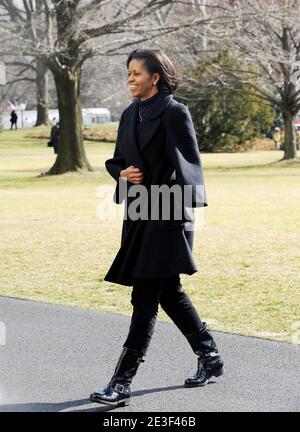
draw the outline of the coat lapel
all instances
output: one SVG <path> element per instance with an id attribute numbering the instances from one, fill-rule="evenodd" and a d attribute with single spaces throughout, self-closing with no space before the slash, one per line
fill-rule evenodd
<path id="1" fill-rule="evenodd" d="M 144 116 L 141 127 L 139 144 L 138 146 L 136 135 L 136 129 L 139 105 L 138 100 L 134 101 L 129 112 L 126 117 L 124 126 L 126 131 L 124 138 L 122 141 L 126 147 L 124 150 L 130 163 L 140 168 L 142 171 L 147 172 L 143 159 L 143 152 L 155 134 L 161 122 L 160 116 L 170 103 L 174 95 L 161 92 L 161 93 L 154 103 L 150 106 L 148 111 Z"/>
<path id="2" fill-rule="evenodd" d="M 140 149 L 137 143 L 136 132 L 136 128 L 138 112 L 138 104 L 136 100 L 131 106 L 129 111 L 124 120 L 124 124 L 123 129 L 124 130 L 122 139 L 120 142 L 121 152 L 123 149 L 123 153 L 126 154 L 126 158 L 129 164 L 131 164 L 139 168 L 144 172 L 146 172 L 146 168 L 142 157 Z"/>
<path id="3" fill-rule="evenodd" d="M 154 103 L 150 105 L 148 110 L 145 114 L 141 125 L 139 146 L 140 145 L 141 152 L 143 152 L 155 134 L 159 127 L 161 122 L 161 115 L 169 105 L 174 95 L 161 92 L 160 94 Z"/>

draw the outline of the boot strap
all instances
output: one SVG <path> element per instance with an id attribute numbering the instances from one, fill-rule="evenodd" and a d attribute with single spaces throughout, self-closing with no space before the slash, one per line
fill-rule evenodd
<path id="1" fill-rule="evenodd" d="M 118 384 L 114 384 L 116 385 L 112 387 L 114 388 L 119 392 L 123 393 L 125 388 L 125 386 L 121 384 L 117 383 Z"/>

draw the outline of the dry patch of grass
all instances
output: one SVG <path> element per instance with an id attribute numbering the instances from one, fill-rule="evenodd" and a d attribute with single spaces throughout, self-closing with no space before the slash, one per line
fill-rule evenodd
<path id="1" fill-rule="evenodd" d="M 83 128 L 83 133 L 84 139 L 88 140 L 113 142 L 116 140 L 117 130 L 117 123 L 105 123 L 103 124 L 94 124 Z M 51 126 L 45 126 L 43 125 L 38 127 L 32 128 L 26 131 L 23 137 L 31 139 L 31 138 L 49 140 L 51 128 Z"/>

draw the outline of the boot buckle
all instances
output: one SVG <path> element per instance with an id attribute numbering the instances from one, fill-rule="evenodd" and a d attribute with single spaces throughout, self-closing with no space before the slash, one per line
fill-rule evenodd
<path id="1" fill-rule="evenodd" d="M 146 361 L 141 358 L 143 357 L 140 357 L 137 359 L 137 363 L 140 363 Z"/>
<path id="2" fill-rule="evenodd" d="M 121 384 L 117 383 L 114 387 L 116 390 L 123 393 L 123 392 L 125 388 L 125 386 Z"/>

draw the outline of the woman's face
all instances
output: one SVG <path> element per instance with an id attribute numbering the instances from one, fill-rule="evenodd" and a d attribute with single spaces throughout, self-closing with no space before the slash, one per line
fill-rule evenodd
<path id="1" fill-rule="evenodd" d="M 128 72 L 128 82 L 132 96 L 141 98 L 141 100 L 145 99 L 157 93 L 158 89 L 153 83 L 158 83 L 159 79 L 159 74 L 157 73 L 150 75 L 146 68 L 143 60 L 139 59 L 134 59 L 129 63 Z"/>

